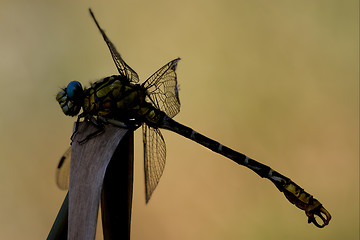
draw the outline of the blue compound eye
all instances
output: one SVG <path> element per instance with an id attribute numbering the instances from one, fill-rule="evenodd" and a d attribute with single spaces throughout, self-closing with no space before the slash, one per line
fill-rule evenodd
<path id="1" fill-rule="evenodd" d="M 69 83 L 66 89 L 66 93 L 70 101 L 71 100 L 81 97 L 83 92 L 82 85 L 77 81 L 73 81 Z"/>

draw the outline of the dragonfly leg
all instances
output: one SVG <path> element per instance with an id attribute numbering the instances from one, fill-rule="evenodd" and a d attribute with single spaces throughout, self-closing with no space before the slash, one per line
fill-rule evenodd
<path id="1" fill-rule="evenodd" d="M 88 141 L 88 140 L 101 134 L 104 132 L 104 127 L 103 127 L 101 128 L 100 128 L 94 132 L 88 135 L 83 139 L 78 141 L 79 144 L 82 144 Z"/>
<path id="2" fill-rule="evenodd" d="M 99 135 L 103 133 L 104 131 L 104 124 L 109 124 L 122 128 L 136 130 L 140 125 L 135 122 L 133 123 L 125 123 L 118 120 L 112 119 L 108 119 L 101 116 L 79 116 L 78 120 L 75 125 L 75 130 L 71 139 L 72 139 L 75 134 L 77 130 L 77 126 L 80 118 L 84 117 L 86 121 L 88 121 L 95 126 L 98 130 L 92 133 L 87 136 L 82 140 L 79 141 L 80 145 L 84 143 L 90 139 Z"/>
<path id="3" fill-rule="evenodd" d="M 89 116 L 91 117 L 85 117 L 86 120 L 91 123 L 91 124 L 97 128 L 97 130 L 87 136 L 83 139 L 78 141 L 79 144 L 83 144 L 84 143 L 90 139 L 99 135 L 103 133 L 104 131 L 104 126 L 103 122 L 101 122 L 98 118 L 94 116 Z M 75 124 L 78 125 L 78 122 Z"/>
<path id="4" fill-rule="evenodd" d="M 81 118 L 84 118 L 83 112 L 82 114 L 78 115 L 77 120 L 75 123 L 75 127 L 74 128 L 73 133 L 70 138 L 72 142 L 78 130 L 78 126 Z"/>
<path id="5" fill-rule="evenodd" d="M 79 115 L 78 114 L 77 120 L 75 123 L 74 129 L 72 134 L 70 138 L 72 143 L 74 138 L 77 133 L 79 124 L 81 119 L 84 118 L 86 122 L 87 121 L 91 122 L 95 127 L 99 128 L 100 129 L 91 134 L 84 139 L 79 141 L 80 145 L 81 144 L 85 142 L 93 137 L 94 137 L 102 133 L 104 131 L 102 130 L 103 126 L 92 116 L 88 116 L 83 113 Z"/>
<path id="6" fill-rule="evenodd" d="M 127 123 L 122 122 L 118 120 L 112 119 L 108 119 L 101 116 L 98 116 L 97 119 L 105 124 L 110 124 L 118 127 L 123 128 L 134 130 L 136 130 L 140 125 L 140 124 L 134 121 L 133 123 L 131 120 Z"/>

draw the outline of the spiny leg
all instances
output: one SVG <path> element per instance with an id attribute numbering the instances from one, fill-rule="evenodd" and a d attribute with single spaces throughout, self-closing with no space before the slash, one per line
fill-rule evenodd
<path id="1" fill-rule="evenodd" d="M 98 136 L 104 132 L 104 125 L 106 124 L 110 124 L 117 127 L 129 129 L 134 130 L 136 130 L 140 125 L 135 122 L 133 123 L 125 123 L 118 120 L 112 119 L 108 119 L 101 116 L 85 116 L 85 120 L 90 122 L 91 124 L 97 128 L 98 129 L 94 132 L 90 134 L 83 139 L 79 141 L 77 141 L 81 144 L 82 144 L 94 137 Z M 75 125 L 75 129 L 76 129 L 73 134 L 72 139 L 76 132 L 78 127 L 79 119 L 83 117 L 83 116 L 79 116 L 77 121 Z"/>
<path id="2" fill-rule="evenodd" d="M 78 126 L 80 122 L 81 117 L 82 118 L 85 118 L 84 114 L 82 112 L 79 116 L 78 114 L 77 121 L 75 122 L 75 126 L 72 134 L 70 138 L 71 139 L 71 143 L 72 142 L 78 130 Z"/>
<path id="3" fill-rule="evenodd" d="M 89 122 L 98 129 L 92 133 L 91 133 L 88 135 L 83 139 L 78 141 L 79 144 L 82 144 L 86 142 L 92 138 L 93 138 L 103 133 L 104 131 L 104 123 L 99 120 L 100 119 L 94 116 L 89 116 L 85 117 L 85 120 Z"/>

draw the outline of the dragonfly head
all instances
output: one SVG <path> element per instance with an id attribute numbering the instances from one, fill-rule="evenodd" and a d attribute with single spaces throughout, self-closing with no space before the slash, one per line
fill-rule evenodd
<path id="1" fill-rule="evenodd" d="M 81 84 L 77 81 L 71 81 L 65 89 L 63 89 L 57 94 L 56 99 L 59 103 L 65 115 L 72 116 L 74 116 L 78 114 L 83 104 L 83 92 L 84 92 Z"/>

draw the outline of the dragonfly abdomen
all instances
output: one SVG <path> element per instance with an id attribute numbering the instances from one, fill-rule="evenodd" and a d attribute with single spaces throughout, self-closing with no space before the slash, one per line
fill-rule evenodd
<path id="1" fill-rule="evenodd" d="M 137 118 L 137 120 L 141 122 L 145 122 L 148 125 L 154 128 L 158 128 L 163 119 L 166 114 L 160 110 L 152 106 L 153 105 L 147 102 L 144 102 L 144 103 L 140 105 L 136 112 Z"/>
<path id="2" fill-rule="evenodd" d="M 248 167 L 262 177 L 268 178 L 276 174 L 272 173 L 276 172 L 269 167 L 250 158 L 243 154 L 233 150 L 230 148 L 225 146 L 220 143 L 205 136 L 188 127 L 181 124 L 168 117 L 164 117 L 164 120 L 161 122 L 160 127 L 173 131 L 200 144 L 207 148 L 224 156 L 228 158 L 241 165 Z M 273 179 L 276 180 L 276 178 Z"/>
<path id="3" fill-rule="evenodd" d="M 326 209 L 322 207 L 321 203 L 305 191 L 290 179 L 267 166 L 250 158 L 243 154 L 233 150 L 201 134 L 188 127 L 177 122 L 166 116 L 165 116 L 159 127 L 161 127 L 173 131 L 202 145 L 232 160 L 237 163 L 246 167 L 252 170 L 260 176 L 268 179 L 275 184 L 279 191 L 283 192 L 288 200 L 299 208 L 304 210 L 309 219 L 308 222 L 312 222 L 319 227 L 323 227 L 329 223 L 331 216 Z M 316 214 L 323 222 L 323 224 L 318 223 L 315 217 Z"/>

